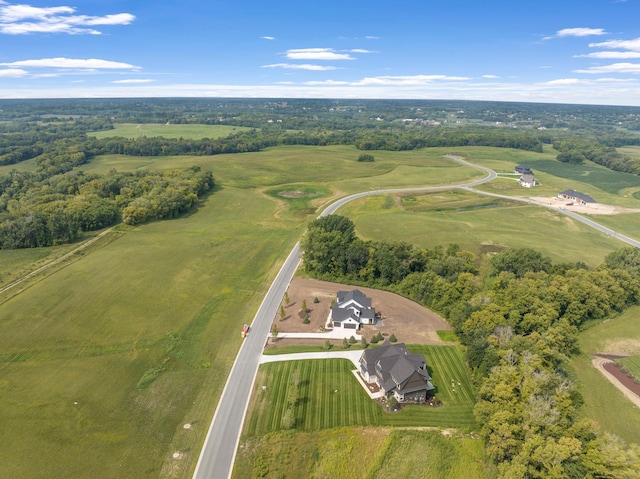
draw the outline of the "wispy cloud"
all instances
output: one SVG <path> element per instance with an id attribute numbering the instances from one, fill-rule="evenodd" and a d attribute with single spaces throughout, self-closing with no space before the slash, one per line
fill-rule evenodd
<path id="1" fill-rule="evenodd" d="M 364 38 L 368 40 L 376 40 L 380 39 L 380 37 L 374 36 L 365 36 Z"/>
<path id="2" fill-rule="evenodd" d="M 28 72 L 24 70 L 20 69 L 0 69 L 0 78 L 19 78 L 24 76 L 28 74 Z"/>
<path id="3" fill-rule="evenodd" d="M 440 81 L 461 81 L 470 80 L 470 77 L 464 77 L 441 75 L 411 75 L 409 76 L 387 76 L 369 77 L 353 83 L 355 85 L 394 85 L 398 86 L 419 85 L 425 85 Z"/>
<path id="4" fill-rule="evenodd" d="M 598 48 L 619 48 L 625 50 L 640 52 L 640 38 L 636 38 L 631 40 L 612 40 L 604 42 L 597 43 L 593 43 L 589 44 L 589 47 Z"/>
<path id="5" fill-rule="evenodd" d="M 272 41 L 275 40 L 275 37 L 271 36 L 262 36 L 259 38 L 266 40 Z"/>
<path id="6" fill-rule="evenodd" d="M 640 52 L 626 51 L 603 51 L 599 52 L 595 52 L 587 54 L 579 55 L 574 55 L 575 58 L 586 58 L 609 59 L 629 59 L 640 58 Z"/>
<path id="7" fill-rule="evenodd" d="M 119 84 L 140 84 L 151 83 L 155 81 L 154 79 L 124 79 L 120 80 L 115 80 L 110 83 Z"/>
<path id="8" fill-rule="evenodd" d="M 90 27 L 112 25 L 128 25 L 135 19 L 134 15 L 127 13 L 110 14 L 103 16 L 75 15 L 76 9 L 68 6 L 44 7 L 35 7 L 30 5 L 16 4 L 10 4 L 4 1 L 0 1 L 0 33 L 15 35 L 39 33 L 87 34 L 100 35 L 100 31 Z"/>
<path id="9" fill-rule="evenodd" d="M 347 53 L 340 53 L 331 48 L 306 48 L 302 49 L 293 49 L 287 50 L 285 54 L 287 58 L 298 60 L 328 60 L 332 61 L 339 60 L 352 60 L 356 59 Z"/>
<path id="10" fill-rule="evenodd" d="M 301 70 L 322 71 L 335 70 L 338 68 L 334 66 L 330 66 L 307 64 L 298 64 L 280 63 L 272 64 L 264 65 L 260 68 L 273 68 L 294 69 Z"/>
<path id="11" fill-rule="evenodd" d="M 594 66 L 587 69 L 574 70 L 575 73 L 595 74 L 610 73 L 625 73 L 640 74 L 640 64 L 636 63 L 615 63 L 610 65 L 598 66 Z"/>
<path id="12" fill-rule="evenodd" d="M 489 79 L 498 79 L 499 77 L 499 76 L 491 74 L 485 74 L 487 75 L 482 75 L 482 78 Z"/>
<path id="13" fill-rule="evenodd" d="M 51 68 L 70 69 L 121 69 L 138 70 L 140 67 L 126 63 L 97 59 L 73 59 L 59 57 L 61 58 L 52 58 L 25 60 L 7 63 L 0 63 L 0 66 L 17 67 Z"/>
<path id="14" fill-rule="evenodd" d="M 556 32 L 556 37 L 581 37 L 599 35 L 604 35 L 608 33 L 602 28 L 566 28 Z"/>

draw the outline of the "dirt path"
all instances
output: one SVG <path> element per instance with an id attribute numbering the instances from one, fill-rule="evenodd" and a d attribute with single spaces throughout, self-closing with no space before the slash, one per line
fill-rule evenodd
<path id="1" fill-rule="evenodd" d="M 607 370 L 606 365 L 609 364 L 614 364 L 613 360 L 597 357 L 592 360 L 592 365 L 600 371 L 605 377 L 608 380 L 626 396 L 635 406 L 640 408 L 640 397 L 631 391 L 619 380 L 610 372 Z"/>
<path id="2" fill-rule="evenodd" d="M 56 259 L 40 267 L 0 288 L 0 294 L 20 284 L 36 275 L 57 264 L 58 264 L 72 256 L 78 252 L 86 248 L 105 235 L 113 229 L 111 227 L 95 236 L 71 251 Z"/>

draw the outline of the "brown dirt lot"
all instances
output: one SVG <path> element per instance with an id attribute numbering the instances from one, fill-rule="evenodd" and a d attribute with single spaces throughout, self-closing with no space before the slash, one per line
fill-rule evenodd
<path id="1" fill-rule="evenodd" d="M 325 325 L 332 302 L 340 290 L 358 289 L 372 299 L 372 305 L 381 316 L 381 321 L 376 325 L 364 325 L 359 333 L 369 339 L 379 331 L 386 337 L 393 333 L 399 342 L 418 344 L 445 344 L 436 334 L 436 330 L 450 330 L 451 326 L 441 317 L 417 303 L 393 293 L 363 287 L 295 277 L 287 290 L 290 302 L 288 306 L 283 302 L 286 315 L 282 320 L 279 315 L 273 320 L 279 332 L 319 332 L 321 327 Z M 302 321 L 304 316 L 302 311 L 302 301 L 306 301 L 310 323 L 305 325 Z M 278 340 L 284 345 L 299 344 L 308 344 L 299 340 Z M 320 300 L 317 304 L 313 302 L 316 297 Z"/>

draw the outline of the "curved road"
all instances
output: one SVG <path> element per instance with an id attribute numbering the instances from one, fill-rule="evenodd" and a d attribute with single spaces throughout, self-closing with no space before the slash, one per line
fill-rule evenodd
<path id="1" fill-rule="evenodd" d="M 245 339 L 239 351 L 225 386 L 202 449 L 194 474 L 193 479 L 217 479 L 230 478 L 241 432 L 264 345 L 268 339 L 273 318 L 276 316 L 282 298 L 300 262 L 300 246 L 298 242 L 287 258 L 267 293 L 254 318 L 249 335 Z M 559 211 L 627 243 L 640 247 L 640 243 L 615 232 L 581 216 L 563 209 L 521 198 L 517 198 L 478 191 L 474 187 L 492 180 L 497 177 L 496 171 L 467 162 L 458 156 L 446 155 L 446 157 L 464 165 L 482 170 L 488 174 L 484 178 L 463 184 L 428 187 L 380 190 L 358 193 L 339 199 L 324 210 L 319 216 L 328 216 L 348 202 L 358 198 L 375 195 L 405 192 L 434 192 L 455 189 L 465 189 L 480 194 L 536 204 Z"/>

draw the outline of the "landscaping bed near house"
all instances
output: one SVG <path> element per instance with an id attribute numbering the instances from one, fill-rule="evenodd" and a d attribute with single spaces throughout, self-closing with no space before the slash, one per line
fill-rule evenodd
<path id="1" fill-rule="evenodd" d="M 372 306 L 381 316 L 381 321 L 376 325 L 364 325 L 357 333 L 364 335 L 368 341 L 380 331 L 385 338 L 394 334 L 399 342 L 405 342 L 413 344 L 446 344 L 437 334 L 437 330 L 451 330 L 451 326 L 440 316 L 415 302 L 394 293 L 363 287 L 296 277 L 291 282 L 287 292 L 289 304 L 283 298 L 284 318 L 279 313 L 273 320 L 279 332 L 320 332 L 325 325 L 333 301 L 340 290 L 358 289 L 372 299 Z M 279 339 L 274 345 L 288 346 L 294 344 L 306 344 L 308 340 L 290 339 Z M 303 302 L 306 303 L 307 313 L 301 313 Z M 309 318 L 309 324 L 302 323 L 305 316 Z M 319 302 L 314 302 L 316 297 Z"/>

